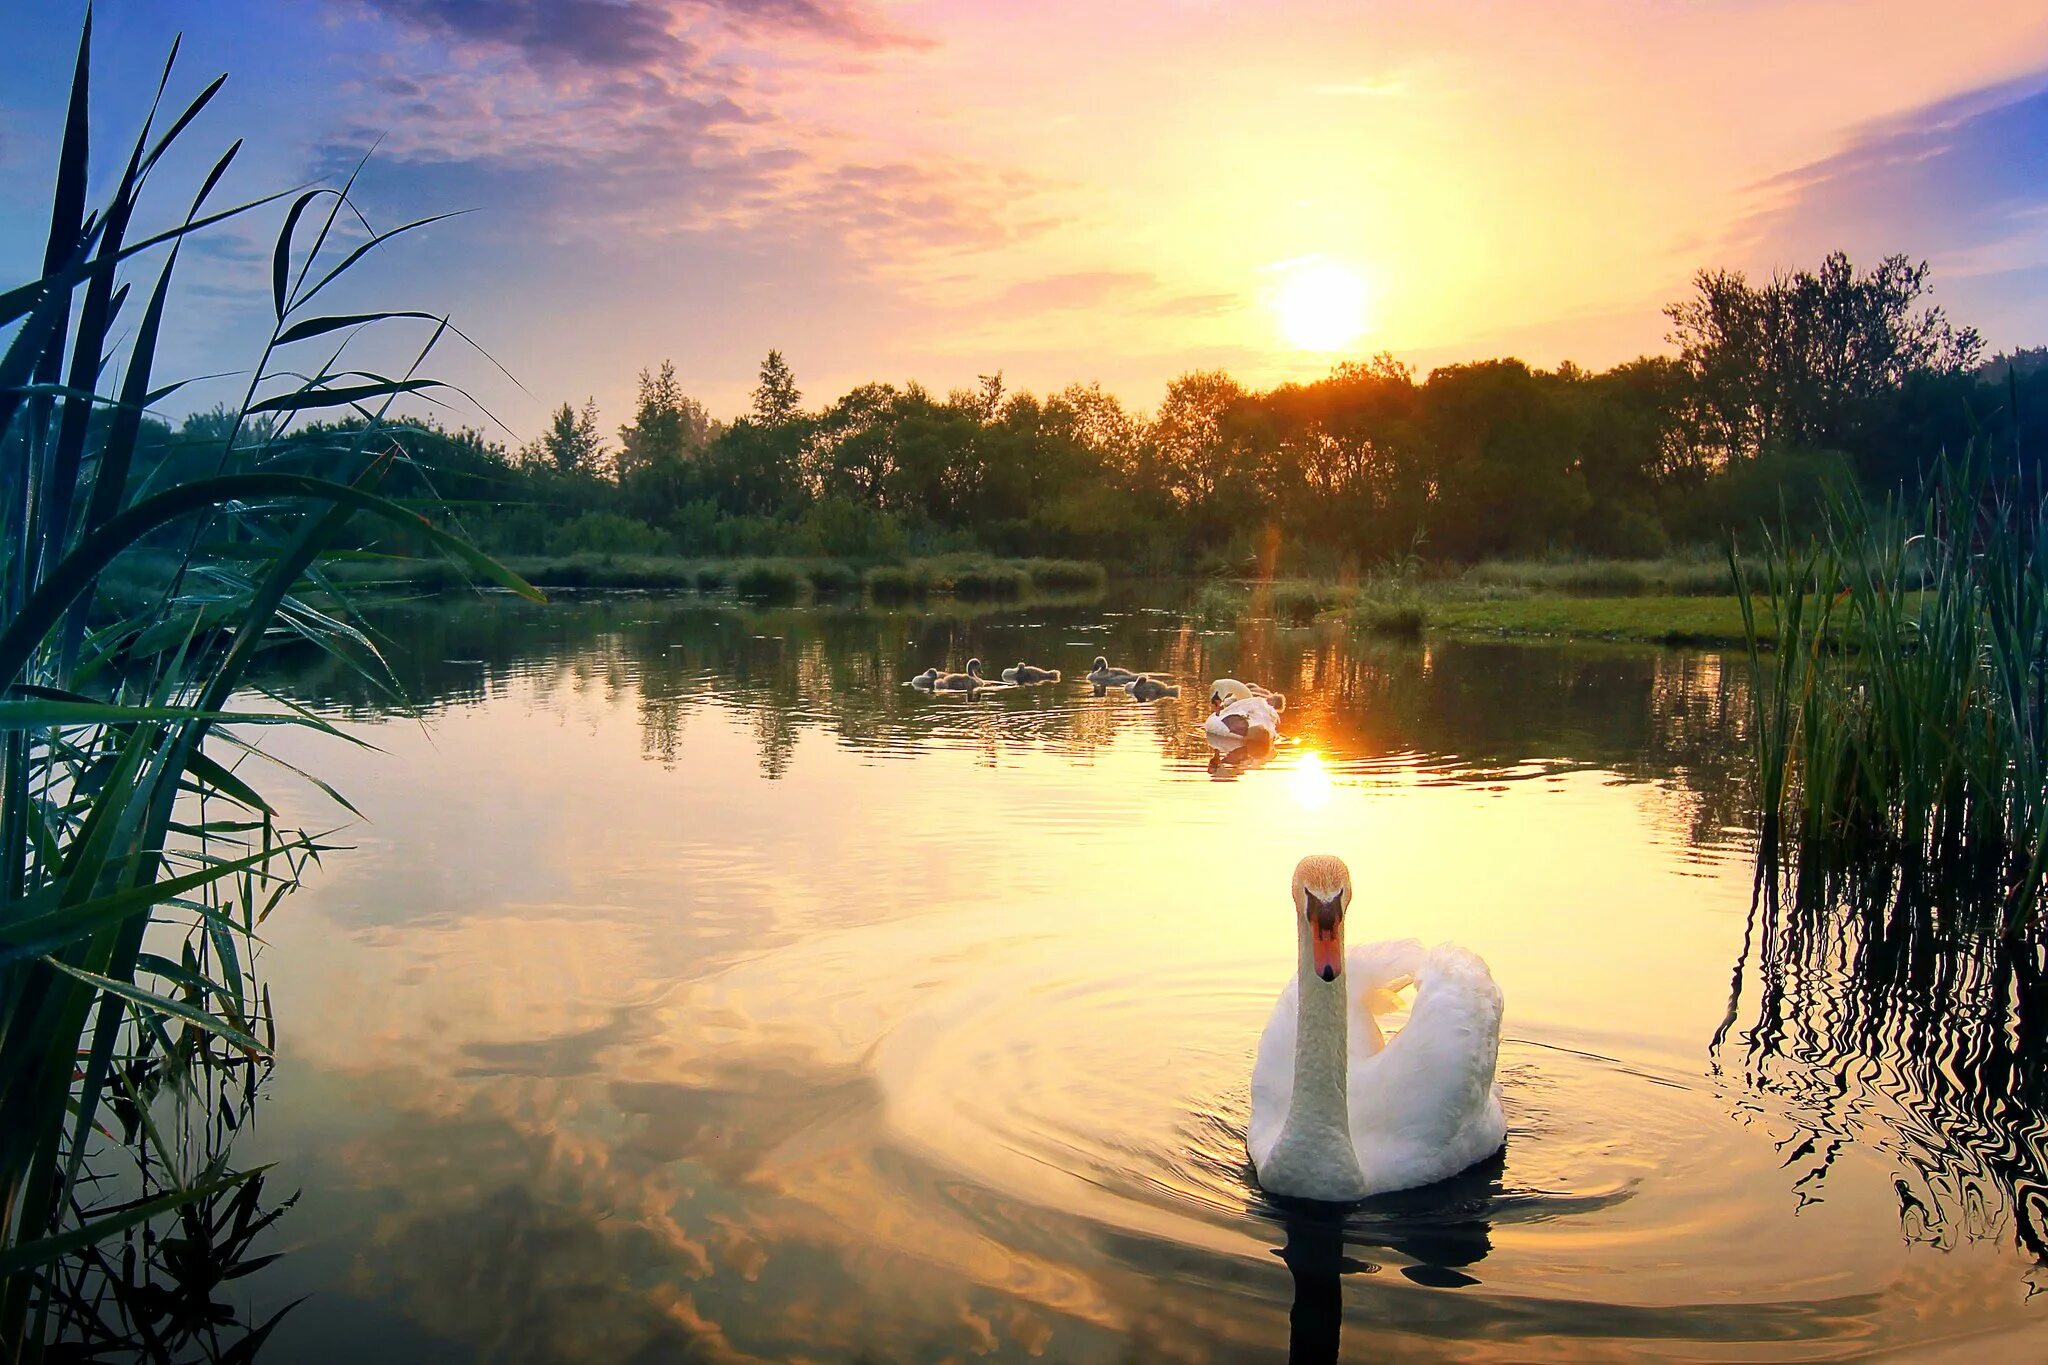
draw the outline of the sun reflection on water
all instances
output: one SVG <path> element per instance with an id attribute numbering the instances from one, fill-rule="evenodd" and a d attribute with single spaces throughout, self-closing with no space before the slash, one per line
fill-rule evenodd
<path id="1" fill-rule="evenodd" d="M 1318 810 L 1326 806 L 1331 799 L 1334 783 L 1321 754 L 1313 749 L 1300 755 L 1288 776 L 1288 787 L 1296 803 L 1305 810 Z"/>

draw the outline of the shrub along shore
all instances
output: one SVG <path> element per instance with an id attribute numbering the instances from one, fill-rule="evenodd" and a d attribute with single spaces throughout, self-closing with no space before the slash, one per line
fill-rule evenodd
<path id="1" fill-rule="evenodd" d="M 1491 561 L 1448 575 L 1388 575 L 1343 583 L 1313 580 L 1208 580 L 1192 593 L 1188 616 L 1201 628 L 1234 630 L 1264 624 L 1286 627 L 1338 627 L 1369 635 L 1416 638 L 1426 631 L 1539 638 L 1585 638 L 1658 644 L 1741 645 L 1745 638 L 1742 602 L 1731 590 L 1728 564 L 1700 555 L 1651 560 Z M 891 606 L 943 597 L 998 602 L 1099 593 L 1111 582 L 1108 570 L 1090 561 L 946 556 L 870 565 L 818 556 L 717 559 L 587 553 L 561 556 L 509 557 L 506 564 L 528 581 L 546 590 L 721 593 L 760 602 L 853 599 Z M 470 581 L 457 567 L 440 560 L 378 559 L 336 569 L 354 587 L 382 586 L 405 595 L 463 591 Z"/>
<path id="2" fill-rule="evenodd" d="M 825 557 L 767 557 L 728 559 L 589 553 L 560 556 L 507 556 L 503 563 L 542 590 L 567 590 L 731 592 L 738 597 L 771 601 L 862 594 L 879 602 L 912 601 L 939 594 L 972 599 L 1011 599 L 1102 590 L 1108 579 L 1103 567 L 1092 562 L 1058 559 L 1001 559 L 965 556 L 934 557 L 878 566 Z M 458 591 L 472 579 L 443 560 L 386 559 L 355 564 L 341 576 L 356 584 L 383 584 L 408 592 Z"/>

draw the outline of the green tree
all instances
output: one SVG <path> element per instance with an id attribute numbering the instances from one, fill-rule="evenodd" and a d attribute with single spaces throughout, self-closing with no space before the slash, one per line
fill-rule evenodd
<path id="1" fill-rule="evenodd" d="M 759 382 L 752 395 L 754 421 L 764 427 L 773 428 L 788 424 L 801 414 L 801 394 L 796 386 L 792 372 L 779 350 L 770 350 L 759 369 Z"/>
<path id="2" fill-rule="evenodd" d="M 1226 435 L 1225 418 L 1250 396 L 1236 380 L 1221 370 L 1186 373 L 1171 381 L 1151 428 L 1151 442 L 1165 473 L 1167 486 L 1178 503 L 1189 508 L 1203 507 L 1214 497 L 1231 470 L 1231 451 Z"/>
<path id="3" fill-rule="evenodd" d="M 595 476 L 601 472 L 606 452 L 598 425 L 597 409 L 594 398 L 589 398 L 580 412 L 565 401 L 553 414 L 548 428 L 531 449 L 533 457 L 540 466 L 563 476 Z"/>
<path id="4" fill-rule="evenodd" d="M 619 473 L 623 480 L 664 464 L 679 463 L 701 453 L 714 433 L 713 425 L 702 404 L 682 393 L 672 361 L 664 360 L 656 371 L 641 370 L 634 422 L 620 429 Z"/>
<path id="5" fill-rule="evenodd" d="M 1432 372 L 1424 390 L 1424 416 L 1434 460 L 1435 495 L 1429 529 L 1431 542 L 1457 559 L 1472 559 L 1495 554 L 1528 554 L 1571 543 L 1574 531 L 1592 504 L 1579 461 L 1581 431 L 1578 414 L 1565 399 L 1570 379 L 1534 371 L 1516 359 L 1443 367 Z"/>
<path id="6" fill-rule="evenodd" d="M 1954 327 L 1940 308 L 1926 305 L 1930 267 L 1894 254 L 1869 271 L 1858 272 L 1844 253 L 1835 252 L 1817 270 L 1780 273 L 1759 287 L 1736 270 L 1701 271 L 1695 276 L 1693 297 L 1666 308 L 1681 360 L 1692 378 L 1700 433 L 1723 463 L 1754 458 L 1770 448 L 1849 449 L 1867 445 L 1890 416 L 1889 405 L 1917 374 L 1955 375 L 1971 369 L 1982 354 L 1982 341 L 1975 329 Z"/>

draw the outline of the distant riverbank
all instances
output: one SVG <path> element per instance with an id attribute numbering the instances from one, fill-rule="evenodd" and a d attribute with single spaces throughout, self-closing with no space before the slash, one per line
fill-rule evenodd
<path id="1" fill-rule="evenodd" d="M 1335 627 L 1378 636 L 1419 636 L 1427 632 L 1548 638 L 1586 638 L 1661 644 L 1740 645 L 1744 638 L 1742 608 L 1724 561 L 1685 555 L 1657 560 L 1492 561 L 1456 570 L 1431 569 L 1348 581 L 1209 579 L 1190 584 L 1188 614 L 1194 625 L 1210 629 Z M 717 593 L 759 602 L 866 600 L 889 606 L 941 598 L 994 602 L 1101 592 L 1113 577 L 1101 564 L 1074 560 L 943 556 L 876 565 L 829 558 L 775 557 L 716 559 L 588 553 L 568 556 L 506 556 L 506 565 L 543 590 Z M 427 594 L 463 590 L 470 579 L 444 561 L 393 559 L 344 565 L 335 576 L 360 586 L 383 585 L 397 592 Z"/>

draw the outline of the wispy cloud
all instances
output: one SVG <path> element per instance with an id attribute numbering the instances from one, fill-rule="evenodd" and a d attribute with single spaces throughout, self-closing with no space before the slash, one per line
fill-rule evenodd
<path id="1" fill-rule="evenodd" d="M 427 34 L 450 41 L 513 50 L 542 67 L 563 65 L 615 69 L 638 67 L 677 56 L 687 46 L 671 32 L 672 15 L 667 6 L 640 0 L 365 0 L 369 8 Z"/>
<path id="2" fill-rule="evenodd" d="M 1948 269 L 2005 269 L 2048 262 L 2048 71 L 1979 89 L 1870 125 L 1838 152 L 1762 183 L 1757 190 L 1765 205 L 1743 223 L 1737 235 L 1755 254 L 1772 259 L 1805 258 L 1839 245 L 1870 251 L 1901 249 L 1934 259 Z"/>
<path id="3" fill-rule="evenodd" d="M 421 33 L 456 45 L 516 52 L 539 68 L 553 71 L 567 68 L 619 72 L 690 64 L 703 46 L 693 35 L 712 29 L 748 38 L 799 38 L 869 49 L 920 43 L 856 0 L 356 0 L 359 5 Z"/>
<path id="4" fill-rule="evenodd" d="M 770 232 L 816 244 L 876 270 L 889 270 L 911 252 L 988 250 L 1043 230 L 1053 219 L 1033 205 L 1034 185 L 1022 176 L 959 157 L 889 155 L 836 127 L 791 113 L 777 83 L 801 72 L 807 88 L 837 81 L 851 92 L 873 74 L 847 57 L 893 47 L 915 54 L 927 44 L 858 0 L 361 0 L 347 12 L 391 30 L 401 45 L 355 83 L 357 122 L 328 141 L 322 158 L 330 166 L 356 146 L 381 137 L 381 156 L 492 204 L 517 203 L 550 236 L 662 237 L 691 232 Z M 771 55 L 753 52 L 756 42 L 772 42 Z"/>

